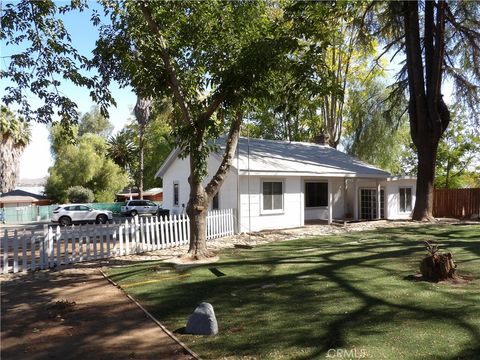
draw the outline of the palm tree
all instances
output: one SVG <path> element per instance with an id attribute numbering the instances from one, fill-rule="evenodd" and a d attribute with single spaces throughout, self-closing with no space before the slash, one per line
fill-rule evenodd
<path id="1" fill-rule="evenodd" d="M 107 153 L 108 157 L 112 159 L 115 163 L 128 172 L 130 172 L 135 166 L 134 165 L 137 160 L 138 152 L 138 148 L 134 141 L 134 135 L 127 129 L 123 129 L 115 135 L 110 137 L 107 141 L 108 146 Z"/>
<path id="2" fill-rule="evenodd" d="M 152 117 L 151 116 L 153 101 L 152 99 L 143 97 L 141 96 L 137 96 L 137 102 L 134 109 L 134 113 L 138 123 L 139 127 L 139 198 L 143 199 L 144 157 L 144 137 L 145 129 Z"/>
<path id="3" fill-rule="evenodd" d="M 31 139 L 31 132 L 30 125 L 22 118 L 17 116 L 6 107 L 2 105 L 0 109 L 0 135 L 1 139 L 0 154 L 0 193 L 8 192 L 14 189 L 15 187 L 19 171 L 19 166 L 20 158 L 25 148 Z"/>

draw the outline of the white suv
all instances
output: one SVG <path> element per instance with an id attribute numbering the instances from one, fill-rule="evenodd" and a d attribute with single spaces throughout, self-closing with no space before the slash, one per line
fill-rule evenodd
<path id="1" fill-rule="evenodd" d="M 71 224 L 75 222 L 92 222 L 104 224 L 109 220 L 112 220 L 112 212 L 107 210 L 96 210 L 88 206 L 81 204 L 70 204 L 66 205 L 61 205 L 56 208 L 53 212 L 52 217 L 52 222 L 57 222 L 62 225 L 66 226 Z"/>
<path id="2" fill-rule="evenodd" d="M 156 203 L 148 200 L 141 200 L 138 199 L 134 200 L 130 200 L 126 202 L 124 206 L 121 207 L 121 213 L 124 215 L 136 216 L 138 214 L 150 214 L 154 215 L 158 213 L 159 207 Z"/>

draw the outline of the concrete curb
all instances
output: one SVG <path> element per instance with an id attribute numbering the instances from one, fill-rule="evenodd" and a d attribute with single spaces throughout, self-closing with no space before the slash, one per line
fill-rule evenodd
<path id="1" fill-rule="evenodd" d="M 196 360 L 202 360 L 202 358 L 181 341 L 171 332 L 162 324 L 150 313 L 136 300 L 132 296 L 125 292 L 125 290 L 111 279 L 111 278 L 100 269 L 98 269 L 102 276 L 113 285 L 122 291 L 130 301 L 131 301 L 139 308 L 144 312 L 147 317 L 148 317 L 158 326 L 171 338 L 182 347 L 184 348 L 186 352 L 190 355 Z"/>

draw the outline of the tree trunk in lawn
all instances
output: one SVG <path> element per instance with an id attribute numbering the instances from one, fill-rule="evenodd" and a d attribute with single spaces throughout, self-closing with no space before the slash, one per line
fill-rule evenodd
<path id="1" fill-rule="evenodd" d="M 207 250 L 206 239 L 206 219 L 209 203 L 217 193 L 227 176 L 231 166 L 237 146 L 240 134 L 240 126 L 242 121 L 243 113 L 238 111 L 230 127 L 229 133 L 226 139 L 225 148 L 222 161 L 215 174 L 207 185 L 203 187 L 201 178 L 196 173 L 195 169 L 200 160 L 201 154 L 191 152 L 190 157 L 190 175 L 188 179 L 190 186 L 190 195 L 186 210 L 190 220 L 190 244 L 188 254 L 191 258 L 197 260 L 208 257 L 213 256 L 213 253 Z M 195 161 L 195 156 L 199 157 Z"/>
<path id="2" fill-rule="evenodd" d="M 408 75 L 410 132 L 413 142 L 417 148 L 418 160 L 416 199 L 412 219 L 422 221 L 433 221 L 433 194 L 435 174 L 435 166 L 438 144 L 450 121 L 450 113 L 442 98 L 441 90 L 442 70 L 444 55 L 444 43 L 445 5 L 444 1 L 425 2 L 424 45 L 422 46 L 420 31 L 419 5 L 417 1 L 404 1 L 403 8 L 406 59 Z"/>
<path id="3" fill-rule="evenodd" d="M 423 137 L 425 139 L 417 141 L 418 166 L 417 175 L 417 179 L 416 200 L 412 218 L 416 220 L 424 220 L 433 221 L 433 203 L 434 181 L 435 173 L 436 151 L 439 142 L 433 143 L 432 139 Z"/>
<path id="4" fill-rule="evenodd" d="M 209 198 L 205 191 L 204 187 L 196 176 L 192 172 L 189 178 L 190 188 L 190 196 L 186 211 L 190 220 L 190 241 L 188 254 L 193 259 L 198 260 L 212 256 L 212 254 L 207 250 L 206 241 L 206 218 L 208 210 Z M 192 160 L 190 160 L 191 166 L 194 166 Z"/>

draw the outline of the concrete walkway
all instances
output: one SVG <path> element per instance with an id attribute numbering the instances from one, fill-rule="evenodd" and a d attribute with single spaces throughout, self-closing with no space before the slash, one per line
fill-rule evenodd
<path id="1" fill-rule="evenodd" d="M 116 359 L 167 359 L 178 360 L 193 359 L 186 350 L 165 333 L 119 290 L 108 282 L 97 269 L 73 268 L 55 272 L 42 271 L 12 278 L 2 279 L 1 320 L 1 360 L 60 359 L 92 359 L 99 360 Z"/>

